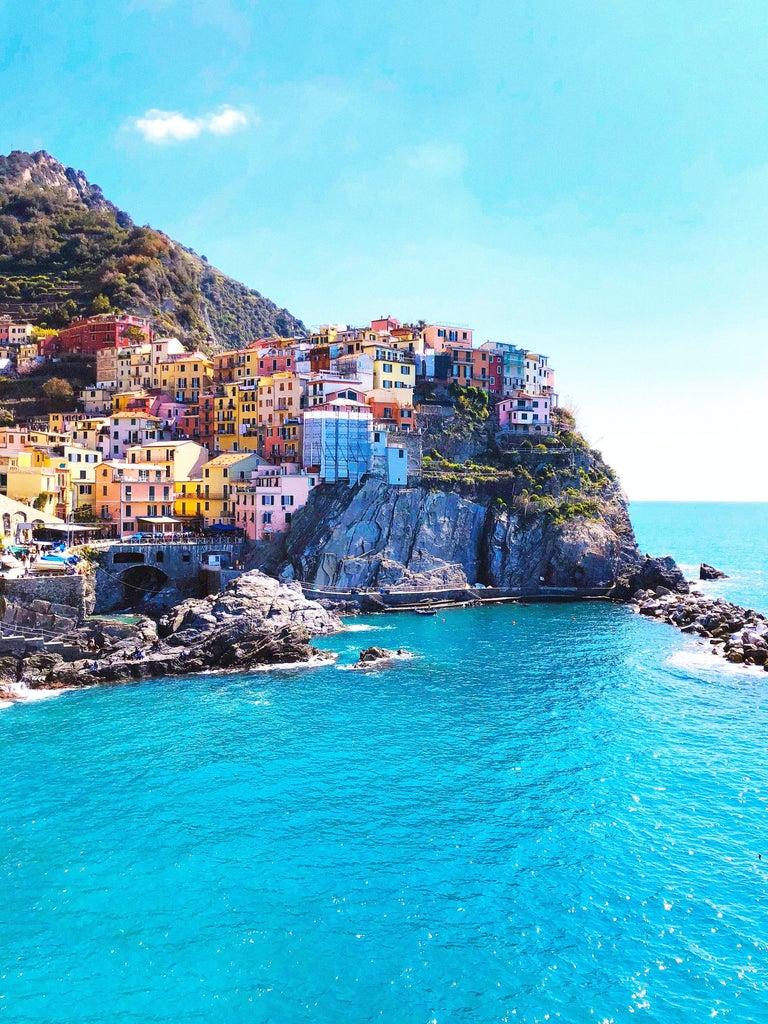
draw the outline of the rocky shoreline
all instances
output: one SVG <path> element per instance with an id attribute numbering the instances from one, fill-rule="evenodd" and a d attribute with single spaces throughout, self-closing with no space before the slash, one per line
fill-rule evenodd
<path id="1" fill-rule="evenodd" d="M 0 657 L 0 701 L 24 700 L 33 691 L 69 689 L 212 671 L 245 671 L 276 665 L 306 665 L 333 657 L 311 645 L 310 638 L 335 633 L 345 628 L 336 612 L 304 596 L 298 583 L 284 583 L 253 569 L 230 583 L 222 593 L 207 598 L 186 600 L 156 621 L 143 617 L 134 625 L 108 619 L 90 619 L 70 635 L 67 654 L 25 651 L 17 655 Z M 638 614 L 661 621 L 710 644 L 712 653 L 732 663 L 768 668 L 768 616 L 692 590 L 672 558 L 646 559 L 615 585 L 611 598 L 628 606 Z M 371 647 L 361 653 L 356 669 L 379 667 L 407 653 Z"/>
<path id="2" fill-rule="evenodd" d="M 768 618 L 758 612 L 735 605 L 722 598 L 710 598 L 698 592 L 681 595 L 660 587 L 654 590 L 637 591 L 628 605 L 637 613 L 675 626 L 682 632 L 709 642 L 713 654 L 721 656 L 730 663 L 763 666 L 768 672 Z"/>
<path id="3" fill-rule="evenodd" d="M 56 653 L 28 653 L 0 658 L 0 700 L 20 700 L 28 690 L 61 690 L 101 684 L 117 684 L 144 679 L 194 674 L 205 671 L 247 670 L 275 664 L 305 664 L 327 655 L 310 644 L 311 637 L 333 634 L 343 628 L 340 618 L 304 597 L 298 584 L 283 584 L 254 570 L 231 582 L 225 591 L 211 598 L 186 600 L 156 623 L 147 617 L 132 625 L 106 619 L 89 620 L 71 636 L 71 653 L 66 657 Z"/>

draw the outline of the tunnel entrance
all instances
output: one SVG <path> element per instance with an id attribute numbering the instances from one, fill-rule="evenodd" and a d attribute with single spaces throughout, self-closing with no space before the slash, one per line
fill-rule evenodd
<path id="1" fill-rule="evenodd" d="M 150 565 L 141 564 L 132 566 L 121 573 L 120 578 L 123 589 L 123 607 L 134 608 L 144 600 L 153 596 L 171 583 L 168 575 L 160 569 Z"/>

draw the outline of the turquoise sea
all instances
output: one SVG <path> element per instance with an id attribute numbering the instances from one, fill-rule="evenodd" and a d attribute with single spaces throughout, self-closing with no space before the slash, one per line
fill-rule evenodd
<path id="1" fill-rule="evenodd" d="M 0 1017 L 18 1024 L 45 1022 L 394 1022 L 689 1022 L 721 1018 L 742 1024 L 768 1020 L 768 673 L 727 666 L 682 633 L 598 602 L 454 610 L 434 618 L 403 614 L 355 620 L 353 630 L 321 644 L 341 654 L 341 665 L 236 676 L 214 676 L 77 692 L 0 711 L 0 877 L 2 881 Z M 633 505 L 640 546 L 693 567 L 703 558 L 733 575 L 708 590 L 768 610 L 768 505 Z M 406 646 L 415 656 L 372 674 L 344 670 L 363 645 Z"/>

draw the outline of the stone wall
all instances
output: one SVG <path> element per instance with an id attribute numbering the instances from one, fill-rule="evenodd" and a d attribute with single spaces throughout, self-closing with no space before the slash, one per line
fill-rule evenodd
<path id="1" fill-rule="evenodd" d="M 37 628 L 56 633 L 65 633 L 77 627 L 94 608 L 94 582 L 91 576 L 43 575 L 0 580 L 0 609 L 3 625 L 19 625 L 28 628 Z"/>

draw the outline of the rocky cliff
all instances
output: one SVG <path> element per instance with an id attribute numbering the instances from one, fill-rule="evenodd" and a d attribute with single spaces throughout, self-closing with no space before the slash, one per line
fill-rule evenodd
<path id="1" fill-rule="evenodd" d="M 556 499 L 550 494 L 534 502 L 528 493 L 509 498 L 510 478 L 501 474 L 483 481 L 474 476 L 472 485 L 393 487 L 371 477 L 357 487 L 326 485 L 315 489 L 306 507 L 294 516 L 286 546 L 287 572 L 299 579 L 337 588 L 414 586 L 438 588 L 466 583 L 536 591 L 541 585 L 555 587 L 606 588 L 631 572 L 641 561 L 623 494 L 615 480 L 601 476 L 601 484 L 588 484 L 589 499 L 571 486 L 573 493 Z M 567 484 L 579 471 L 572 466 L 565 474 Z M 562 483 L 563 471 L 549 479 Z"/>

